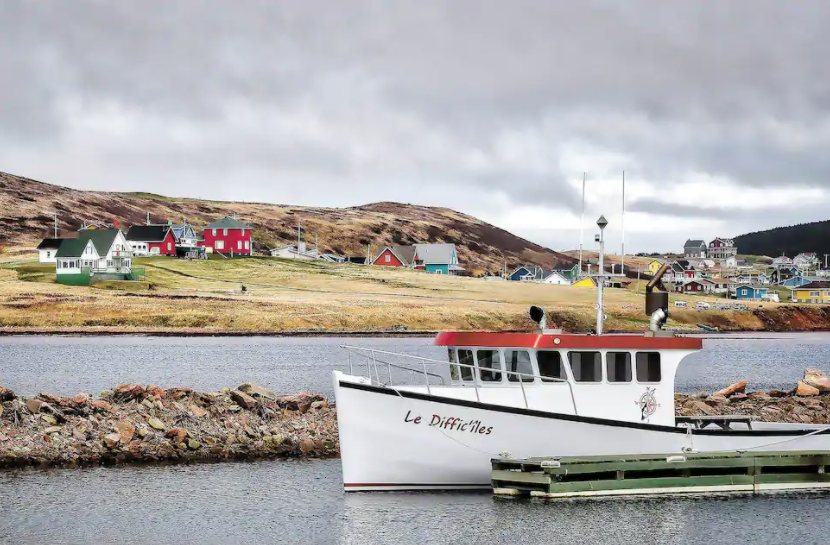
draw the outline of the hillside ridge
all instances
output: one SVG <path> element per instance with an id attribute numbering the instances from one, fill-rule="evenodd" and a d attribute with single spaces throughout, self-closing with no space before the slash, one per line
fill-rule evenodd
<path id="1" fill-rule="evenodd" d="M 791 257 L 803 252 L 815 252 L 820 255 L 830 252 L 830 220 L 825 220 L 780 227 L 747 233 L 734 238 L 736 246 L 742 254 L 765 255 L 773 257 L 785 254 Z"/>
<path id="2" fill-rule="evenodd" d="M 0 242 L 6 245 L 32 247 L 42 238 L 53 234 L 53 214 L 57 212 L 59 234 L 77 230 L 85 220 L 118 221 L 121 228 L 144 223 L 149 211 L 153 223 L 180 222 L 185 219 L 199 228 L 223 215 L 234 214 L 252 226 L 255 249 L 261 251 L 283 244 L 297 243 L 297 220 L 301 220 L 307 243 L 313 245 L 317 235 L 321 251 L 365 257 L 368 244 L 375 255 L 384 245 L 426 243 L 453 243 L 457 245 L 460 263 L 470 272 L 501 271 L 505 259 L 509 270 L 525 263 L 546 267 L 574 263 L 573 258 L 532 242 L 471 216 L 445 207 L 417 205 L 385 201 L 343 208 L 322 207 L 170 197 L 144 192 L 120 192 L 77 190 L 0 171 Z"/>

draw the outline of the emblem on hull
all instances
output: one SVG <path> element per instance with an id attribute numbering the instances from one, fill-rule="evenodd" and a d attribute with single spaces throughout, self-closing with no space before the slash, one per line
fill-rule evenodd
<path id="1" fill-rule="evenodd" d="M 639 399 L 640 400 L 634 402 L 639 405 L 641 412 L 641 421 L 645 421 L 656 412 L 656 410 L 659 405 L 656 400 L 655 393 L 656 388 L 648 388 L 647 386 L 646 390 Z"/>

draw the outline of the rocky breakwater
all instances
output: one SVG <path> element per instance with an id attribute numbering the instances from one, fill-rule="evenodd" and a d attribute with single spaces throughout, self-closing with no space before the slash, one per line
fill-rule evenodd
<path id="1" fill-rule="evenodd" d="M 683 416 L 716 415 L 757 415 L 761 421 L 805 423 L 830 423 L 830 379 L 823 370 L 806 369 L 803 377 L 791 390 L 775 390 L 746 392 L 747 381 L 743 380 L 714 393 L 702 393 L 689 395 L 675 394 L 675 404 L 676 414 Z"/>
<path id="2" fill-rule="evenodd" d="M 57 465 L 68 466 L 163 461 L 208 461 L 278 457 L 335 457 L 339 451 L 335 410 L 323 396 L 304 392 L 281 396 L 254 384 L 243 384 L 237 388 L 203 393 L 186 388 L 162 388 L 154 385 L 122 384 L 96 398 L 86 393 L 65 397 L 44 393 L 28 398 L 16 396 L 11 390 L 0 385 L 0 467 L 35 465 Z"/>

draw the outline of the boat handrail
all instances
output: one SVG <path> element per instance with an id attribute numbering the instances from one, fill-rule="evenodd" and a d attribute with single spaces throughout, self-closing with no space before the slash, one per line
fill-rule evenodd
<path id="1" fill-rule="evenodd" d="M 367 377 L 372 382 L 372 364 L 374 364 L 375 380 L 379 385 L 392 387 L 392 378 L 391 367 L 423 374 L 428 395 L 432 393 L 428 376 L 437 377 L 443 385 L 445 381 L 443 376 L 425 370 L 427 364 L 432 365 L 441 364 L 449 367 L 454 366 L 470 368 L 474 378 L 476 374 L 476 369 L 480 369 L 473 365 L 457 362 L 437 360 L 430 358 L 363 347 L 358 347 L 347 345 L 340 345 L 340 348 L 347 350 L 349 357 L 348 363 L 350 375 L 354 374 L 351 356 L 352 350 L 359 353 L 368 352 L 368 354 L 359 354 L 367 358 Z M 578 415 L 577 407 L 573 390 L 573 386 L 569 380 L 556 377 L 544 376 L 539 374 L 510 371 L 503 369 L 493 370 L 493 371 L 519 377 L 518 383 L 521 389 L 526 410 L 530 408 L 527 398 L 523 378 L 539 379 L 543 382 L 561 382 L 567 384 L 571 398 L 574 414 Z M 420 370 L 382 360 L 378 360 L 375 354 L 380 354 L 419 360 L 422 366 Z M 389 383 L 385 385 L 380 379 L 380 374 L 377 368 L 377 363 L 388 365 Z M 472 386 L 475 391 L 477 401 L 481 402 L 479 393 L 480 381 L 473 379 Z"/>

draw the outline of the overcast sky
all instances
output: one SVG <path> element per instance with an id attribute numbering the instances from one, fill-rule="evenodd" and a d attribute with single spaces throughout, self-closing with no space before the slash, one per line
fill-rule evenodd
<path id="1" fill-rule="evenodd" d="M 0 170 L 75 188 L 157 192 L 167 195 L 325 206 L 348 206 L 386 200 L 453 207 L 558 250 L 579 246 L 581 174 L 587 172 L 586 228 L 603 212 L 610 220 L 608 240 L 619 248 L 622 170 L 626 172 L 626 249 L 631 251 L 680 249 L 686 238 L 711 238 L 830 217 L 830 61 L 830 2 L 748 0 L 723 2 L 583 0 L 311 1 L 54 1 L 0 0 Z M 587 229 L 586 247 L 593 246 L 593 228 Z"/>

